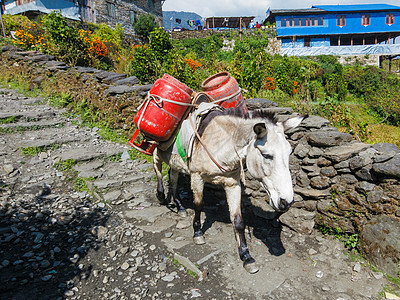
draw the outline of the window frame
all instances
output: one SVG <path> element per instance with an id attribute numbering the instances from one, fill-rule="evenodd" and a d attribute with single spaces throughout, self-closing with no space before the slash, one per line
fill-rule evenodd
<path id="1" fill-rule="evenodd" d="M 389 25 L 393 25 L 395 20 L 394 19 L 394 14 L 392 13 L 388 14 L 386 14 L 385 20 L 385 24 L 391 26 Z"/>
<path id="2" fill-rule="evenodd" d="M 136 23 L 137 19 L 137 12 L 133 10 L 130 10 L 129 12 L 129 16 L 131 25 L 134 25 Z"/>
<path id="3" fill-rule="evenodd" d="M 288 27 L 287 24 L 287 18 L 283 18 L 279 21 L 281 22 L 281 26 L 279 27 Z M 283 24 L 285 25 L 282 25 Z"/>
<path id="4" fill-rule="evenodd" d="M 346 25 L 346 15 L 337 15 L 337 21 L 336 23 L 338 24 L 335 24 L 339 27 L 345 27 Z"/>
<path id="5" fill-rule="evenodd" d="M 107 16 L 112 18 L 116 18 L 116 16 L 115 3 L 110 2 L 106 2 L 107 14 Z"/>
<path id="6" fill-rule="evenodd" d="M 370 15 L 368 14 L 364 14 L 363 16 L 362 14 L 361 21 L 361 25 L 364 26 L 369 26 L 371 21 Z"/>

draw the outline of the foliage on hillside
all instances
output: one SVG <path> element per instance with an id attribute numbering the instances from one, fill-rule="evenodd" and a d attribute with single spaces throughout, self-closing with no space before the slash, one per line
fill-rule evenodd
<path id="1" fill-rule="evenodd" d="M 15 44 L 25 49 L 39 50 L 52 55 L 72 65 L 84 65 L 108 70 L 117 69 L 138 77 L 142 83 L 152 83 L 166 72 L 196 90 L 200 90 L 202 81 L 216 72 L 229 71 L 237 80 L 243 91 L 245 98 L 265 97 L 284 105 L 292 106 L 297 112 L 319 114 L 331 120 L 334 126 L 351 133 L 360 140 L 367 141 L 371 138 L 370 131 L 374 123 L 382 122 L 396 126 L 400 126 L 400 78 L 374 66 L 352 65 L 342 66 L 334 56 L 323 56 L 303 58 L 272 55 L 266 50 L 269 45 L 269 38 L 274 34 L 260 30 L 249 31 L 242 34 L 230 32 L 213 33 L 204 38 L 190 38 L 171 42 L 169 35 L 163 29 L 153 27 L 152 21 L 146 14 L 138 19 L 136 30 L 143 35 L 148 43 L 140 45 L 134 45 L 124 42 L 122 28 L 118 25 L 113 31 L 104 24 L 85 26 L 94 30 L 86 30 L 79 24 L 68 23 L 58 12 L 43 17 L 37 22 L 33 22 L 24 17 L 5 16 L 6 32 L 17 31 Z M 396 140 L 388 142 L 400 143 Z"/>

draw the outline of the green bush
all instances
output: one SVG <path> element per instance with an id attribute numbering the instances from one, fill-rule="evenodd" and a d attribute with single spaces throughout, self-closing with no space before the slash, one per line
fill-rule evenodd
<path id="1" fill-rule="evenodd" d="M 202 81 L 208 77 L 207 73 L 203 72 L 200 67 L 197 68 L 190 64 L 195 61 L 188 56 L 184 58 L 181 54 L 171 51 L 165 62 L 163 66 L 162 73 L 166 73 L 174 77 L 193 89 L 198 91 L 201 90 L 201 85 Z"/>
<path id="2" fill-rule="evenodd" d="M 143 83 L 148 83 L 156 80 L 160 73 L 159 71 L 161 66 L 153 52 L 148 46 L 144 45 L 145 46 L 136 46 L 134 49 L 133 57 L 131 61 L 127 64 L 126 72 L 129 76 L 134 75 Z"/>
<path id="3" fill-rule="evenodd" d="M 136 34 L 143 36 L 143 38 L 147 41 L 150 34 L 156 28 L 155 17 L 151 14 L 141 14 L 138 18 L 136 22 L 133 26 Z"/>
<path id="4" fill-rule="evenodd" d="M 96 24 L 96 27 L 93 33 L 94 36 L 98 37 L 102 40 L 109 43 L 112 43 L 119 46 L 120 47 L 124 36 L 124 32 L 122 26 L 118 23 L 115 27 L 115 29 L 110 28 L 107 24 L 103 23 L 99 23 L 101 24 Z"/>
<path id="5" fill-rule="evenodd" d="M 82 39 L 81 39 L 77 29 L 68 24 L 67 20 L 58 12 L 53 12 L 43 18 L 43 23 L 51 45 L 49 51 L 59 59 L 64 61 L 69 64 L 74 65 L 88 65 L 90 61 L 87 50 L 87 46 Z"/>
<path id="6" fill-rule="evenodd" d="M 33 23 L 28 17 L 20 15 L 11 15 L 6 14 L 2 15 L 4 26 L 5 31 L 7 36 L 9 36 L 11 32 L 11 31 L 15 31 L 24 27 L 28 27 L 32 26 Z"/>
<path id="7" fill-rule="evenodd" d="M 149 46 L 150 48 L 153 52 L 156 57 L 160 62 L 164 61 L 169 52 L 172 48 L 172 44 L 169 38 L 169 34 L 162 28 L 156 28 L 155 30 L 150 33 L 149 40 Z"/>
<path id="8" fill-rule="evenodd" d="M 348 83 L 349 91 L 354 94 L 360 97 L 377 91 L 383 88 L 384 85 L 387 80 L 387 73 L 383 70 L 373 66 L 368 66 L 364 67 L 360 66 L 350 66 L 345 68 L 345 76 Z"/>

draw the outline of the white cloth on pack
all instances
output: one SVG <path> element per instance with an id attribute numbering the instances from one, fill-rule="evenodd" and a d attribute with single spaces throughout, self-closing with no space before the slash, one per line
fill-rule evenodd
<path id="1" fill-rule="evenodd" d="M 195 134 L 190 122 L 189 118 L 192 118 L 194 126 L 198 129 L 200 125 L 201 117 L 207 114 L 212 110 L 216 108 L 221 109 L 220 105 L 204 102 L 202 102 L 195 111 L 191 113 L 187 119 L 183 121 L 181 126 L 180 133 L 179 132 L 182 145 L 186 153 L 187 158 L 191 157 L 192 150 Z M 172 150 L 172 154 L 179 154 L 176 141 Z"/>

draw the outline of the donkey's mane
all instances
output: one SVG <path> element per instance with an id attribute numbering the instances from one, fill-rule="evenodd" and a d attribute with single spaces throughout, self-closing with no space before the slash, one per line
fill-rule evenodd
<path id="1" fill-rule="evenodd" d="M 263 109 L 258 109 L 254 111 L 253 111 L 251 115 L 252 120 L 253 119 L 256 118 L 260 118 L 269 120 L 272 123 L 276 125 L 278 121 L 277 115 L 274 113 L 269 111 L 261 110 Z"/>
<path id="2" fill-rule="evenodd" d="M 204 132 L 206 128 L 215 117 L 220 116 L 231 116 L 240 118 L 245 119 L 253 119 L 260 118 L 268 121 L 275 125 L 277 124 L 278 120 L 276 114 L 272 112 L 267 111 L 260 109 L 258 109 L 249 114 L 248 112 L 245 116 L 243 116 L 241 108 L 234 107 L 236 108 L 231 108 L 220 110 L 214 110 L 207 114 L 201 121 L 201 125 L 198 131 L 201 137 Z"/>
<path id="3" fill-rule="evenodd" d="M 221 109 L 216 110 L 212 110 L 212 111 L 202 118 L 200 127 L 198 131 L 200 135 L 201 136 L 206 128 L 215 117 L 220 116 L 230 116 L 243 118 L 248 119 L 249 117 L 247 113 L 244 117 L 242 113 L 241 108 L 233 107 L 235 108 L 231 108 L 220 110 Z"/>

